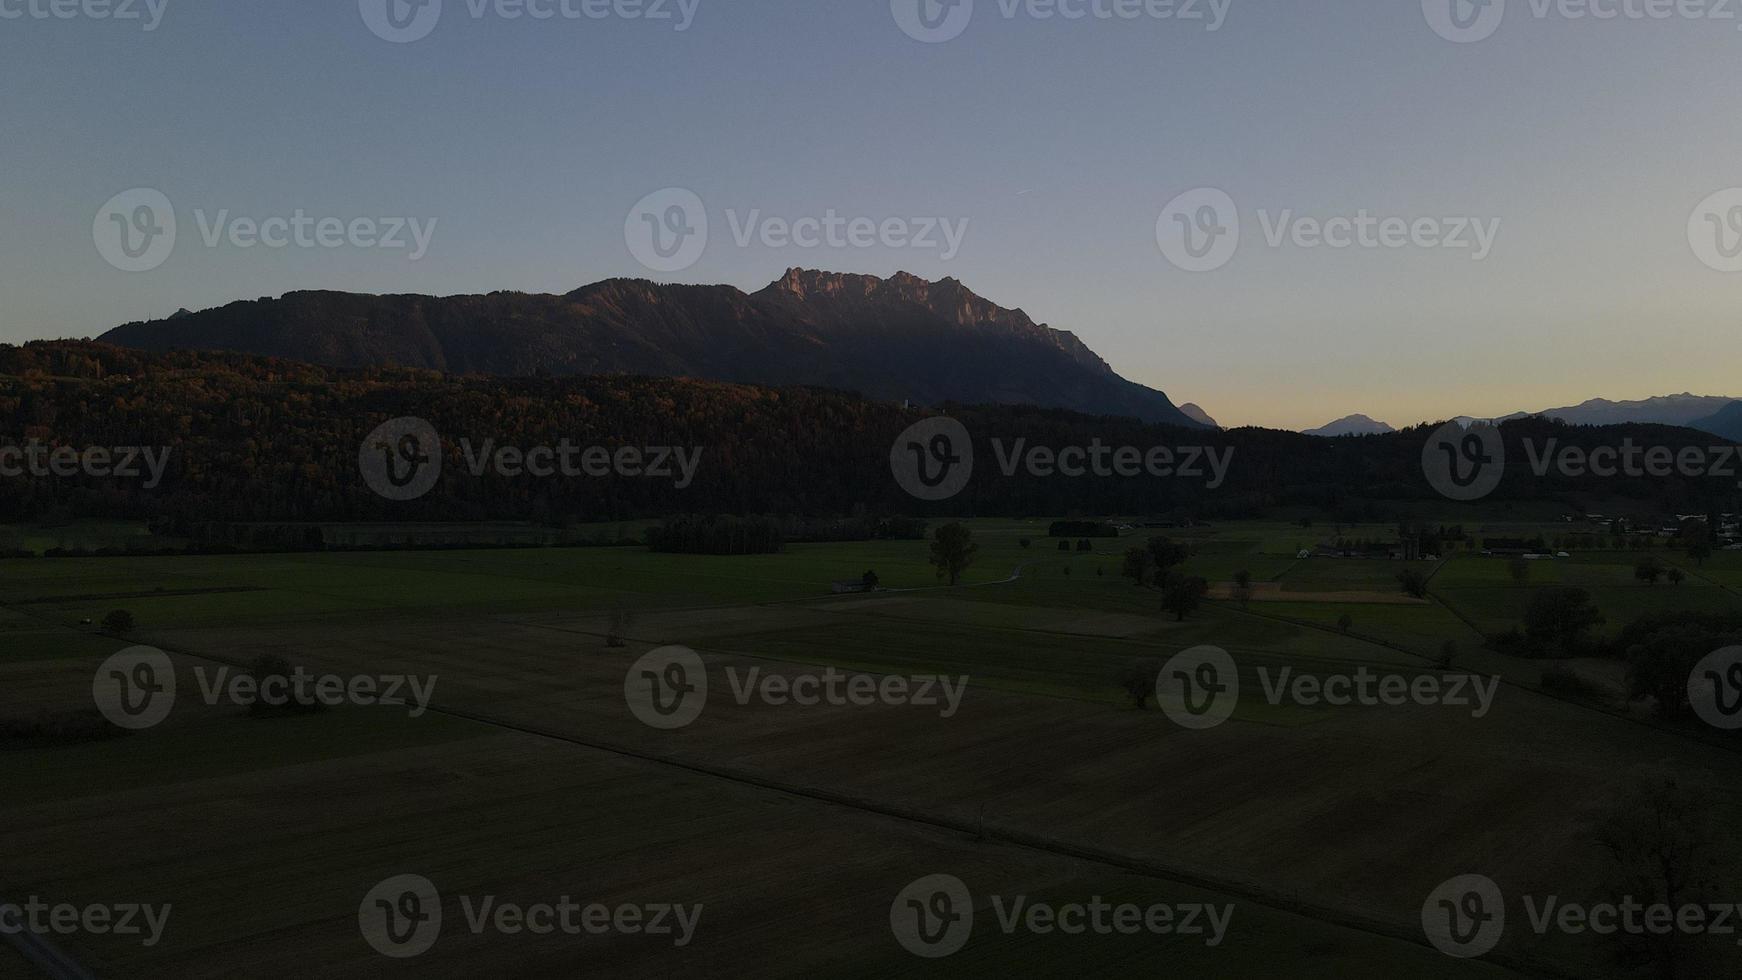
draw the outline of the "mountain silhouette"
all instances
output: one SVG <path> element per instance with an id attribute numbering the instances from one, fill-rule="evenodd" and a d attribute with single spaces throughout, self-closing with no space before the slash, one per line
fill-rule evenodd
<path id="1" fill-rule="evenodd" d="M 1164 393 L 1124 379 L 1073 334 L 1035 323 L 1024 311 L 997 306 L 950 277 L 934 283 L 903 272 L 888 278 L 794 269 L 755 294 L 727 286 L 668 285 L 633 279 L 608 279 L 561 295 L 509 292 L 447 297 L 305 291 L 117 327 L 99 338 L 106 343 L 150 351 L 219 350 L 275 356 L 341 368 L 394 366 L 500 376 L 638 375 L 683 377 L 774 386 L 809 385 L 853 391 L 874 399 L 921 404 L 1025 404 L 1197 428 L 1202 425 L 1181 412 Z"/>
<path id="2" fill-rule="evenodd" d="M 1715 414 L 1690 422 L 1689 427 L 1718 435 L 1734 442 L 1742 442 L 1742 401 L 1733 401 Z"/>

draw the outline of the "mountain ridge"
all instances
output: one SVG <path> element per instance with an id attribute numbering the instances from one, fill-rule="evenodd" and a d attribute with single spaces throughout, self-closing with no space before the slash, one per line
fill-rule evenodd
<path id="1" fill-rule="evenodd" d="M 1714 414 L 1691 422 L 1690 427 L 1734 441 L 1742 442 L 1742 399 L 1732 402 Z"/>
<path id="2" fill-rule="evenodd" d="M 934 282 L 903 272 L 885 278 L 794 268 L 754 294 L 726 285 L 680 285 L 625 278 L 606 279 L 560 294 L 497 292 L 444 297 L 306 290 L 116 327 L 97 339 L 146 351 L 219 350 L 283 357 L 336 368 L 410 367 L 460 374 L 512 376 L 624 374 L 683 377 L 761 385 L 815 385 L 896 402 L 1026 404 L 1196 428 L 1203 425 L 1180 411 L 1165 393 L 1125 379 L 1074 334 L 1035 322 L 1025 311 L 998 306 L 951 277 Z"/>

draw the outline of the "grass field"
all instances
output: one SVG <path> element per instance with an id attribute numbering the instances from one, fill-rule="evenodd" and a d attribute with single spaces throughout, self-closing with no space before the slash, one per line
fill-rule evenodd
<path id="1" fill-rule="evenodd" d="M 1244 568 L 1281 591 L 1264 602 L 1212 601 L 1181 623 L 1161 613 L 1157 593 L 1120 577 L 1124 550 L 1154 531 L 1061 553 L 1041 522 L 972 521 L 980 556 L 960 587 L 942 588 L 919 541 L 792 546 L 780 555 L 733 558 L 657 555 L 638 548 L 0 560 L 0 718 L 88 707 L 94 666 L 129 642 L 153 643 L 175 656 L 180 691 L 198 691 L 195 671 L 272 654 L 337 675 L 416 673 L 439 679 L 431 714 L 348 706 L 308 717 L 251 717 L 233 705 L 188 704 L 155 729 L 93 743 L 0 750 L 9 861 L 0 872 L 0 894 L 176 902 L 176 928 L 158 949 L 79 935 L 62 943 L 103 975 L 158 977 L 314 971 L 327 976 L 423 975 L 432 962 L 381 960 L 357 934 L 357 901 L 381 878 L 414 870 L 454 893 L 708 903 L 709 926 L 692 948 L 655 947 L 645 938 L 442 934 L 443 972 L 758 975 L 1007 975 L 1016 970 L 1118 974 L 1154 965 L 1216 976 L 1339 976 L 1629 975 L 1590 937 L 1509 935 L 1493 964 L 1459 963 L 1423 944 L 1420 902 L 1445 878 L 1483 869 L 1509 888 L 1591 896 L 1605 887 L 1590 837 L 1608 802 L 1654 777 L 1722 787 L 1734 815 L 1738 757 L 1731 751 L 1533 691 L 1539 667 L 1480 651 L 1481 631 L 1512 626 L 1532 590 L 1561 583 L 1590 589 L 1614 628 L 1649 608 L 1737 609 L 1734 556 L 1717 557 L 1680 587 L 1637 584 L 1623 552 L 1535 564 L 1529 583 L 1513 582 L 1505 561 L 1460 553 L 1437 565 L 1429 603 L 1389 603 L 1402 562 L 1294 558 L 1322 529 L 1239 523 L 1190 530 L 1198 551 L 1184 570 L 1222 583 Z M 1237 941 L 1216 950 L 1166 937 L 1002 935 L 979 895 L 999 893 L 1084 901 L 1099 893 L 1137 902 L 1223 899 L 1237 905 Z M 1507 677 L 1487 716 L 1445 705 L 1329 707 L 1266 702 L 1261 679 L 1285 668 L 1317 677 L 1366 670 L 1423 678 L 1448 639 L 1466 664 Z M 1230 651 L 1241 669 L 1242 699 L 1227 726 L 1194 733 L 1130 705 L 1115 682 L 1122 669 L 1207 643 Z M 827 667 L 880 675 L 960 674 L 969 685 L 956 715 L 914 705 L 783 705 L 731 699 L 734 680 L 752 669 L 790 681 Z M 936 964 L 912 958 L 889 935 L 889 901 L 908 881 L 941 871 L 971 883 L 979 916 L 972 942 Z M 709 708 L 688 728 L 661 732 L 638 723 L 624 705 L 624 676 L 638 655 L 666 643 L 700 650 L 709 672 Z M 139 624 L 126 642 L 85 624 L 126 608 Z M 829 584 L 875 570 L 885 592 L 835 597 Z M 603 642 L 623 609 L 625 648 Z M 784 959 L 772 972 L 757 954 L 775 945 Z"/>

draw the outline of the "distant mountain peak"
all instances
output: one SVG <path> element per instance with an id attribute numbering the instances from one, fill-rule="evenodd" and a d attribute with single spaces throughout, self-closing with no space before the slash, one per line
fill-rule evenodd
<path id="1" fill-rule="evenodd" d="M 1186 403 L 1178 406 L 1179 410 L 1189 418 L 1205 426 L 1220 429 L 1221 425 L 1201 407 L 1194 403 Z"/>
<path id="2" fill-rule="evenodd" d="M 1393 427 L 1386 423 L 1375 420 L 1365 414 L 1353 414 L 1337 420 L 1315 429 L 1305 430 L 1303 434 L 1324 437 L 1337 437 L 1355 435 L 1385 434 L 1396 431 Z"/>

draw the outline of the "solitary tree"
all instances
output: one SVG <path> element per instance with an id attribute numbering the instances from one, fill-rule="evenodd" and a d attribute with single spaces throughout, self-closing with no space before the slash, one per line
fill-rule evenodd
<path id="1" fill-rule="evenodd" d="M 1175 614 L 1177 621 L 1183 622 L 1189 615 L 1197 610 L 1208 590 L 1207 582 L 1201 578 L 1175 574 L 1169 576 L 1163 588 L 1162 608 L 1166 611 Z"/>
<path id="2" fill-rule="evenodd" d="M 124 636 L 135 629 L 136 623 L 134 616 L 127 610 L 114 610 L 107 614 L 102 621 L 101 627 L 104 632 L 118 636 Z"/>
<path id="3" fill-rule="evenodd" d="M 1413 569 L 1400 572 L 1398 576 L 1399 583 L 1406 594 L 1418 599 L 1426 599 L 1428 591 L 1428 577 L 1423 573 Z"/>
<path id="4" fill-rule="evenodd" d="M 930 562 L 935 566 L 940 579 L 947 578 L 950 586 L 955 586 L 963 572 L 971 565 L 979 547 L 973 542 L 971 529 L 959 523 L 949 523 L 937 529 L 930 550 Z"/>
<path id="5" fill-rule="evenodd" d="M 1698 566 L 1703 567 L 1706 560 L 1710 558 L 1713 553 L 1712 545 L 1709 540 L 1702 538 L 1691 543 L 1687 549 L 1688 556 L 1695 561 Z"/>
<path id="6" fill-rule="evenodd" d="M 1146 709 L 1149 698 L 1155 693 L 1158 676 L 1161 668 L 1157 661 L 1145 659 L 1130 661 L 1123 667 L 1118 678 L 1119 685 L 1137 711 Z"/>
<path id="7" fill-rule="evenodd" d="M 1558 645 L 1569 656 L 1576 654 L 1587 632 L 1606 621 L 1586 590 L 1574 588 L 1549 588 L 1538 591 L 1531 601 L 1525 612 L 1525 632 L 1538 649 L 1545 650 Z"/>
<path id="8" fill-rule="evenodd" d="M 1155 537 L 1148 542 L 1147 549 L 1152 563 L 1159 578 L 1190 558 L 1191 552 L 1187 546 L 1166 537 Z"/>
<path id="9" fill-rule="evenodd" d="M 1668 581 L 1673 585 L 1680 586 L 1686 580 L 1687 576 L 1685 572 L 1679 568 L 1671 568 L 1667 574 Z"/>
<path id="10" fill-rule="evenodd" d="M 1663 577 L 1665 571 L 1662 565 L 1653 557 L 1640 558 L 1636 566 L 1635 573 L 1636 578 L 1653 586 Z"/>
<path id="11" fill-rule="evenodd" d="M 1234 579 L 1234 597 L 1240 604 L 1242 608 L 1246 607 L 1252 599 L 1253 593 L 1252 582 L 1253 578 L 1251 572 L 1243 569 L 1236 573 Z"/>
<path id="12" fill-rule="evenodd" d="M 1352 630 L 1354 623 L 1353 617 L 1349 614 L 1345 613 L 1339 619 L 1337 624 L 1340 631 L 1346 634 Z"/>
<path id="13" fill-rule="evenodd" d="M 1612 859 L 1611 875 L 1616 893 L 1634 896 L 1643 902 L 1674 909 L 1705 899 L 1723 877 L 1726 858 L 1717 843 L 1727 837 L 1710 794 L 1681 788 L 1672 780 L 1646 785 L 1621 803 L 1597 829 L 1597 840 Z M 1684 938 L 1669 932 L 1623 930 L 1615 934 L 1623 957 L 1652 963 L 1659 977 L 1674 978 L 1684 975 L 1684 960 L 1691 950 Z"/>
<path id="14" fill-rule="evenodd" d="M 1150 553 L 1144 548 L 1134 548 L 1127 551 L 1122 566 L 1122 575 L 1133 580 L 1137 585 L 1141 586 L 1145 584 L 1151 565 Z"/>

